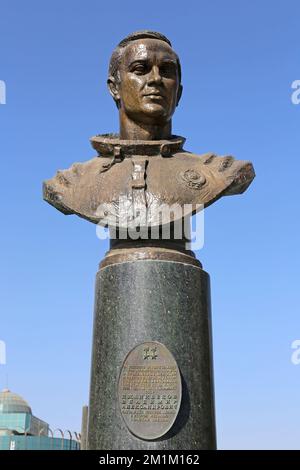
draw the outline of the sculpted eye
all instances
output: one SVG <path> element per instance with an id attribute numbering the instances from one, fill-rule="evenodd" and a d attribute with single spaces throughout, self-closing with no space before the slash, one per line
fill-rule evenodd
<path id="1" fill-rule="evenodd" d="M 145 65 L 141 64 L 139 64 L 134 67 L 133 72 L 138 74 L 142 74 L 146 72 L 146 68 Z"/>
<path id="2" fill-rule="evenodd" d="M 176 66 L 172 64 L 165 64 L 160 67 L 160 73 L 165 76 L 171 76 L 176 75 Z"/>

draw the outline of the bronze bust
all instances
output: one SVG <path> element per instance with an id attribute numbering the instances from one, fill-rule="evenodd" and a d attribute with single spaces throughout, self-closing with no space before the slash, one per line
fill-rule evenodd
<path id="1" fill-rule="evenodd" d="M 211 153 L 199 155 L 184 150 L 184 137 L 172 135 L 172 116 L 182 94 L 180 61 L 169 40 L 159 32 L 141 31 L 130 35 L 120 42 L 112 55 L 109 68 L 108 87 L 119 111 L 120 131 L 118 135 L 97 135 L 90 140 L 98 156 L 86 162 L 73 164 L 70 169 L 57 172 L 56 176 L 44 183 L 44 199 L 65 214 L 74 214 L 110 229 L 110 249 L 100 264 L 96 279 L 92 366 L 88 423 L 88 449 L 112 449 L 195 450 L 216 448 L 211 344 L 210 278 L 185 242 L 190 239 L 186 232 L 177 237 L 176 227 L 189 225 L 190 216 L 223 196 L 243 193 L 255 177 L 251 162 L 237 161 L 231 156 L 217 156 Z M 128 228 L 137 228 L 138 239 L 131 237 Z M 170 230 L 168 239 L 163 232 L 166 227 Z M 153 236 L 153 227 L 157 229 L 158 237 Z M 170 209 L 161 214 L 164 207 Z"/>
<path id="2" fill-rule="evenodd" d="M 131 34 L 121 41 L 113 53 L 110 61 L 108 83 L 109 90 L 119 110 L 120 128 L 120 135 L 98 135 L 91 138 L 91 144 L 97 152 L 97 157 L 83 163 L 75 163 L 69 169 L 57 172 L 56 176 L 44 183 L 44 199 L 65 214 L 76 214 L 92 222 L 107 226 L 111 215 L 118 218 L 124 210 L 124 204 L 120 208 L 120 201 L 126 201 L 125 205 L 132 216 L 143 213 L 146 223 L 159 224 L 157 214 L 162 204 L 191 205 L 190 214 L 195 213 L 199 204 L 206 207 L 221 197 L 227 195 L 239 194 L 245 191 L 255 176 L 251 162 L 235 160 L 232 156 L 217 156 L 211 153 L 199 155 L 183 150 L 185 138 L 172 135 L 172 116 L 179 102 L 182 93 L 180 61 L 169 40 L 160 33 L 149 31 L 141 31 Z"/>

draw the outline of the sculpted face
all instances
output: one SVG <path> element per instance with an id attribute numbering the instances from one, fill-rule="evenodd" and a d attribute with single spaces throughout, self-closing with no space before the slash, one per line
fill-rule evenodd
<path id="1" fill-rule="evenodd" d="M 119 100 L 119 108 L 133 121 L 146 124 L 165 124 L 170 120 L 180 99 L 182 87 L 179 82 L 177 56 L 169 45 L 161 40 L 147 38 L 133 41 L 127 45 L 124 51 L 119 69 L 120 83 L 110 83 L 110 89 L 115 99 Z"/>

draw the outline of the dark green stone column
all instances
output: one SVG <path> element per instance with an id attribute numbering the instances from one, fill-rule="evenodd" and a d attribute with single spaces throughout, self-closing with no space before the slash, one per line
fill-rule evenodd
<path id="1" fill-rule="evenodd" d="M 119 255 L 107 256 L 102 263 L 96 279 L 96 289 L 89 415 L 88 448 L 104 450 L 121 449 L 165 450 L 216 449 L 212 362 L 210 295 L 209 276 L 201 267 L 200 263 L 191 256 L 166 250 L 137 250 L 119 250 Z M 146 341 L 157 341 L 163 343 L 173 355 L 181 372 L 182 384 L 182 402 L 176 421 L 167 434 L 155 441 L 142 440 L 132 434 L 128 429 L 121 415 L 118 399 L 118 380 L 123 361 L 128 353 L 137 345 Z"/>

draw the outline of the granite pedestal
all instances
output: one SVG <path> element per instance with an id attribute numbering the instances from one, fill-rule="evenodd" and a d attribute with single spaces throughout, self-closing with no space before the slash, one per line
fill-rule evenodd
<path id="1" fill-rule="evenodd" d="M 151 450 L 169 450 L 216 449 L 212 360 L 210 294 L 209 277 L 196 259 L 191 256 L 166 250 L 140 250 L 120 250 L 117 256 L 106 257 L 100 266 L 96 281 L 92 366 L 89 413 L 88 448 L 104 450 L 136 449 Z M 157 341 L 164 344 L 174 356 L 180 370 L 182 382 L 182 398 L 180 410 L 173 426 L 165 435 L 154 441 L 143 440 L 133 435 L 126 426 L 121 414 L 118 399 L 118 380 L 123 361 L 130 350 L 144 341 Z"/>

